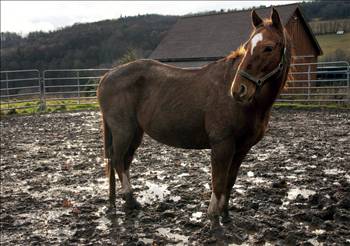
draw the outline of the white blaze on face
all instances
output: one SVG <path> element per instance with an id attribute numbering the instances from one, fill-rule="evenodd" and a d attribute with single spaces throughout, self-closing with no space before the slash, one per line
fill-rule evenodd
<path id="1" fill-rule="evenodd" d="M 262 33 L 259 33 L 255 35 L 251 40 L 251 47 L 252 45 L 251 50 L 251 55 L 253 55 L 254 48 L 256 47 L 257 43 L 263 40 L 263 36 Z"/>

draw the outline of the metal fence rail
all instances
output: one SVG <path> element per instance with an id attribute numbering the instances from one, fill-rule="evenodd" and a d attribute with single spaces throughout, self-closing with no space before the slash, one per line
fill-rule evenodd
<path id="1" fill-rule="evenodd" d="M 331 103 L 346 104 L 350 103 L 349 67 L 349 63 L 344 61 L 339 61 L 335 62 L 304 63 L 291 64 L 291 69 L 289 74 L 293 77 L 291 80 L 287 81 L 287 85 L 285 89 L 281 94 L 277 101 L 281 102 L 298 103 L 321 104 L 327 104 Z"/>
<path id="2" fill-rule="evenodd" d="M 90 104 L 96 103 L 96 89 L 99 79 L 110 69 L 66 69 L 44 70 L 41 75 L 38 69 L 26 70 L 1 71 L 1 86 L 0 91 L 1 107 L 1 111 L 6 111 L 19 109 L 34 108 L 39 111 L 44 110 L 48 107 L 57 107 L 69 105 Z M 291 65 L 290 75 L 294 78 L 286 82 L 287 86 L 276 101 L 281 102 L 311 104 L 337 104 L 350 105 L 349 62 L 338 61 L 340 62 L 308 63 L 300 63 Z"/>
<path id="3" fill-rule="evenodd" d="M 45 100 L 45 106 L 52 106 L 50 107 L 65 105 L 88 104 L 92 103 L 96 103 L 96 89 L 98 82 L 102 75 L 109 71 L 109 69 L 61 69 L 59 70 L 45 70 L 43 73 L 43 97 Z"/>
<path id="4" fill-rule="evenodd" d="M 34 69 L 30 70 L 18 70 L 4 71 L 0 71 L 1 76 L 0 83 L 0 93 L 1 111 L 5 110 L 7 111 L 16 109 L 20 109 L 29 108 L 33 107 L 33 98 L 34 98 L 41 103 L 41 93 L 40 74 L 39 70 Z"/>

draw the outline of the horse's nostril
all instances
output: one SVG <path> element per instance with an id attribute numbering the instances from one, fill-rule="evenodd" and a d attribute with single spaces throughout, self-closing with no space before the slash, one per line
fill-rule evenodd
<path id="1" fill-rule="evenodd" d="M 243 84 L 240 85 L 239 94 L 241 97 L 245 95 L 247 90 L 247 87 Z"/>

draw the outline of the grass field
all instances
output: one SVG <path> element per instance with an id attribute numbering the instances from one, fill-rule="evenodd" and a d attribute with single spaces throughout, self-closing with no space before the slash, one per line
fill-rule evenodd
<path id="1" fill-rule="evenodd" d="M 2 116 L 19 114 L 17 115 L 25 115 L 38 113 L 61 112 L 69 111 L 90 110 L 99 110 L 99 105 L 90 101 L 82 101 L 78 105 L 76 100 L 54 100 L 46 102 L 46 108 L 42 110 L 39 99 L 37 101 L 22 103 L 18 103 L 12 102 L 9 107 L 14 109 L 7 110 L 7 104 L 1 104 L 1 114 Z M 350 109 L 350 104 L 327 104 L 323 105 L 309 104 L 291 103 L 281 102 L 277 102 L 274 104 L 274 108 L 306 109 Z"/>
<path id="2" fill-rule="evenodd" d="M 320 35 L 316 36 L 317 39 L 323 51 L 323 56 L 319 57 L 321 58 L 324 57 L 333 53 L 338 49 L 342 49 L 343 50 L 348 54 L 350 54 L 350 33 L 347 33 L 343 35 L 330 34 L 324 35 Z"/>
<path id="3" fill-rule="evenodd" d="M 99 108 L 97 103 L 90 101 L 82 101 L 78 104 L 77 100 L 53 100 L 47 101 L 45 109 L 42 109 L 39 100 L 34 101 L 22 103 L 24 102 L 11 102 L 10 107 L 15 109 L 6 110 L 7 108 L 7 104 L 2 102 L 1 107 L 1 114 L 5 115 L 8 114 L 29 114 L 47 112 L 73 111 L 78 110 L 95 110 Z"/>

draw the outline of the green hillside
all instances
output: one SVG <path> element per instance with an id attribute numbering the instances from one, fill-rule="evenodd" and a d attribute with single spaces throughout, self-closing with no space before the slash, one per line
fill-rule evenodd
<path id="1" fill-rule="evenodd" d="M 90 23 L 75 24 L 52 32 L 32 32 L 26 37 L 22 37 L 14 33 L 1 33 L 1 70 L 8 70 L 27 69 L 36 68 L 42 70 L 46 69 L 77 68 L 109 67 L 116 64 L 132 55 L 138 58 L 147 57 L 155 48 L 170 28 L 176 21 L 178 17 L 174 16 L 150 15 L 141 15 L 143 16 L 127 17 L 121 18 L 114 20 L 107 20 Z"/>
<path id="2" fill-rule="evenodd" d="M 320 35 L 316 36 L 317 39 L 323 51 L 323 56 L 320 57 L 320 60 L 329 60 L 334 59 L 339 60 L 343 60 L 345 59 L 349 61 L 350 59 L 350 33 L 345 33 L 347 34 L 341 35 L 334 34 Z"/>

